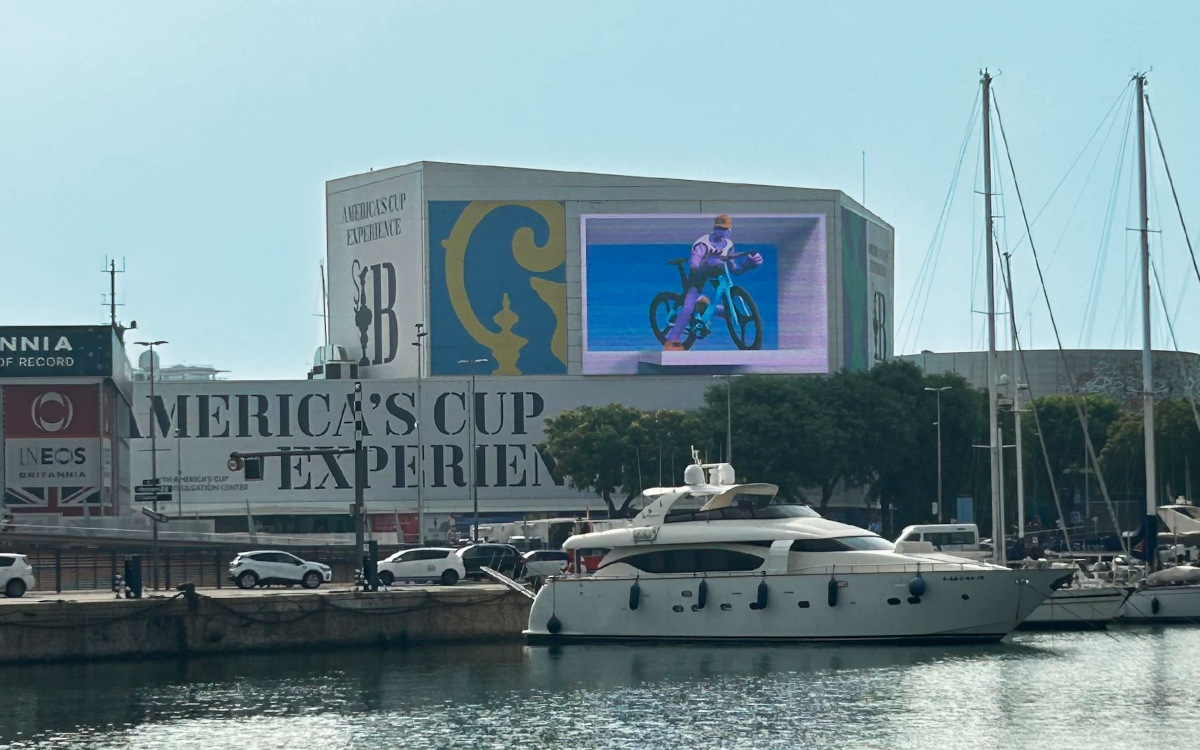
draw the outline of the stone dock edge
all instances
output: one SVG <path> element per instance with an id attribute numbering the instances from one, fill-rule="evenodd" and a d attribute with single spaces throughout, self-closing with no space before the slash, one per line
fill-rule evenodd
<path id="1" fill-rule="evenodd" d="M 372 592 L 348 591 L 254 594 L 226 597 L 208 596 L 202 591 L 185 591 L 172 596 L 137 599 L 85 600 L 60 599 L 7 604 L 0 608 L 0 664 L 163 658 L 232 653 L 356 647 L 402 647 L 425 643 L 519 639 L 527 621 L 531 600 L 503 586 L 438 587 Z"/>

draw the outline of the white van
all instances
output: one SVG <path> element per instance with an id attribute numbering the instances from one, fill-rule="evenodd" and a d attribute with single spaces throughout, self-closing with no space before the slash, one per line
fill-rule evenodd
<path id="1" fill-rule="evenodd" d="M 899 550 L 902 544 L 910 548 L 916 546 L 909 543 L 922 543 L 930 545 L 933 552 L 940 552 L 978 560 L 985 560 L 991 557 L 991 550 L 985 550 L 981 548 L 978 529 L 975 524 L 926 524 L 907 526 L 895 541 Z"/>

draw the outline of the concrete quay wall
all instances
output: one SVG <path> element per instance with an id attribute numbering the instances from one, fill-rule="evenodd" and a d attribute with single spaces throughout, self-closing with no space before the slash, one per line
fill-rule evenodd
<path id="1" fill-rule="evenodd" d="M 202 591 L 170 597 L 6 602 L 0 609 L 0 664 L 8 663 L 157 658 L 254 651 L 364 646 L 401 646 L 428 642 L 517 638 L 526 626 L 531 600 L 499 585 L 418 588 L 375 592 L 272 593 L 211 596 Z"/>

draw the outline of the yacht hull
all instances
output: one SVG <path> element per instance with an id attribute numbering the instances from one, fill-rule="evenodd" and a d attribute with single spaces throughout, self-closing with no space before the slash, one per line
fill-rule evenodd
<path id="1" fill-rule="evenodd" d="M 1128 597 L 1118 613 L 1117 622 L 1130 623 L 1200 622 L 1200 583 L 1190 584 L 1145 587 L 1134 590 Z"/>
<path id="2" fill-rule="evenodd" d="M 1128 595 L 1128 589 L 1114 586 L 1095 586 L 1091 587 L 1058 589 L 1017 627 L 1021 630 L 1057 630 L 1105 628 L 1117 615 Z"/>
<path id="3" fill-rule="evenodd" d="M 820 573 L 642 575 L 638 577 L 571 576 L 550 579 L 540 590 L 531 609 L 527 636 L 532 642 L 613 640 L 666 641 L 974 642 L 996 642 L 1008 634 L 1051 593 L 1052 585 L 1065 573 L 1051 570 L 958 569 L 941 571 L 922 569 L 923 595 L 913 596 L 915 571 Z"/>

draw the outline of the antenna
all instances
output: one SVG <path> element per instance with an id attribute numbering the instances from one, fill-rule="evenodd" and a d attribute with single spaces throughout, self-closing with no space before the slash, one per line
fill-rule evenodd
<path id="1" fill-rule="evenodd" d="M 105 256 L 105 262 L 101 272 L 108 274 L 110 278 L 110 291 L 108 295 L 102 295 L 102 307 L 109 307 L 110 324 L 123 342 L 123 335 L 126 330 L 137 329 L 136 321 L 131 321 L 131 325 L 127 327 L 123 326 L 117 321 L 116 308 L 125 304 L 116 302 L 115 283 L 116 274 L 125 272 L 125 259 L 122 257 L 122 267 L 118 270 L 115 265 L 115 260 Z"/>
<path id="2" fill-rule="evenodd" d="M 866 163 L 865 148 L 862 152 L 862 203 L 865 208 L 866 202 Z"/>
<path id="3" fill-rule="evenodd" d="M 326 278 L 323 260 L 319 264 L 321 283 L 321 313 L 323 329 L 324 343 L 327 348 L 329 345 L 328 308 L 326 286 Z"/>

